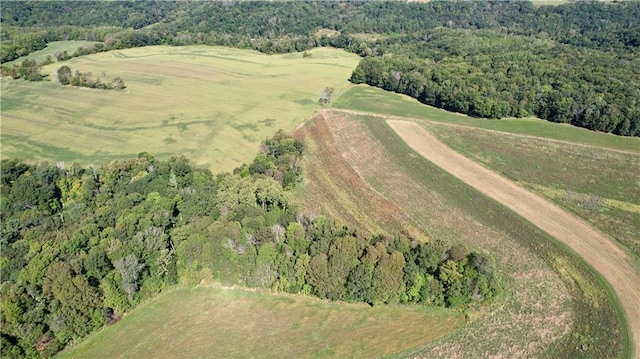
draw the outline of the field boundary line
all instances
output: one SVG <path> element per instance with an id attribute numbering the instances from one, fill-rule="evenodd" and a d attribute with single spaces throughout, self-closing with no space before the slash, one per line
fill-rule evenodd
<path id="1" fill-rule="evenodd" d="M 509 135 L 517 137 L 542 140 L 556 143 L 573 145 L 614 152 L 627 154 L 640 155 L 640 147 L 638 151 L 630 151 L 601 146 L 556 139 L 551 139 L 546 137 L 522 134 L 504 131 L 476 127 L 469 125 L 454 124 L 426 119 L 424 118 L 408 117 L 393 115 L 388 115 L 368 112 L 334 108 L 330 108 L 331 111 L 347 113 L 358 115 L 363 115 L 381 118 L 387 120 L 397 120 L 427 123 L 431 125 L 439 125 L 460 128 L 471 129 L 493 133 Z M 490 122 L 494 120 L 486 120 Z"/>

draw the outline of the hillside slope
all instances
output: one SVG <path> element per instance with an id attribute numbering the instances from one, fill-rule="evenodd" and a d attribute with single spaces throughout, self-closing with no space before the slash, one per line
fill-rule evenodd
<path id="1" fill-rule="evenodd" d="M 413 122 L 391 120 L 387 123 L 405 140 L 408 145 L 421 155 L 443 169 L 519 214 L 570 247 L 605 277 L 614 289 L 623 307 L 632 333 L 635 346 L 634 357 L 640 357 L 640 305 L 640 276 L 626 253 L 616 246 L 610 240 L 583 221 L 545 200 L 527 191 L 504 178 L 490 171 L 443 145 L 437 139 L 418 124 Z"/>

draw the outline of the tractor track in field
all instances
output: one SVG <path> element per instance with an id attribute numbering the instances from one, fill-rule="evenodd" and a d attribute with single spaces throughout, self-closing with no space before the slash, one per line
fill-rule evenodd
<path id="1" fill-rule="evenodd" d="M 569 247 L 579 255 L 608 281 L 615 292 L 624 312 L 633 342 L 632 357 L 640 359 L 640 275 L 633 265 L 633 260 L 609 238 L 592 227 L 587 223 L 550 202 L 528 191 L 509 180 L 465 157 L 441 143 L 437 138 L 422 127 L 418 123 L 381 116 L 387 118 L 387 123 L 410 147 L 423 157 L 449 173 L 515 212 Z"/>

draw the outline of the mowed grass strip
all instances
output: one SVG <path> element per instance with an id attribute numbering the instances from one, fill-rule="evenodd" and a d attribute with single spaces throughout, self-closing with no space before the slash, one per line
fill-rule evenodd
<path id="1" fill-rule="evenodd" d="M 636 256 L 640 258 L 640 190 L 640 154 L 624 153 L 603 149 L 549 141 L 539 138 L 530 138 L 469 128 L 431 124 L 426 126 L 437 135 L 440 140 L 456 151 L 531 190 L 580 216 L 633 251 Z"/>
<path id="2" fill-rule="evenodd" d="M 440 337 L 461 326 L 465 320 L 460 313 L 450 310 L 400 306 L 387 306 L 373 307 L 324 301 L 306 296 L 276 295 L 266 292 L 216 287 L 199 287 L 192 289 L 178 289 L 161 294 L 117 323 L 102 330 L 61 354 L 61 358 L 288 358 L 322 358 L 375 357 L 422 344 Z"/>
<path id="3" fill-rule="evenodd" d="M 450 112 L 423 104 L 410 97 L 365 85 L 359 85 L 353 87 L 333 102 L 332 107 L 336 108 L 421 119 L 433 122 L 439 122 L 476 128 L 544 138 L 624 151 L 640 152 L 640 138 L 624 137 L 592 131 L 566 124 L 559 124 L 535 118 L 524 118 L 520 119 L 510 118 L 498 120 L 493 120 L 474 118 L 466 115 Z"/>
<path id="4" fill-rule="evenodd" d="M 379 117 L 336 112 L 328 118 L 332 133 L 344 158 L 373 189 L 404 211 L 419 225 L 428 230 L 430 238 L 464 242 L 471 247 L 489 251 L 495 257 L 505 284 L 505 292 L 494 305 L 468 314 L 474 319 L 462 330 L 441 340 L 407 352 L 399 357 L 549 357 L 564 358 L 583 357 L 614 358 L 630 356 L 631 345 L 624 315 L 609 285 L 582 260 L 561 244 L 524 219 L 465 184 L 417 154 Z M 345 126 L 359 134 L 354 140 L 347 141 Z"/>
<path id="5" fill-rule="evenodd" d="M 341 50 L 326 48 L 311 49 L 311 57 L 303 57 L 301 53 L 270 56 L 253 51 L 219 47 L 195 46 L 181 47 L 155 46 L 93 54 L 46 66 L 43 71 L 51 81 L 32 83 L 21 80 L 2 79 L 2 157 L 69 161 L 83 164 L 104 163 L 106 159 L 133 157 L 144 150 L 163 159 L 172 155 L 185 155 L 198 165 L 208 166 L 215 172 L 228 171 L 252 159 L 258 150 L 259 143 L 279 129 L 289 132 L 319 107 L 318 99 L 325 87 L 333 87 L 337 96 L 350 86 L 347 80 L 359 57 Z M 74 71 L 90 72 L 106 81 L 120 76 L 128 87 L 121 92 L 59 86 L 55 77 L 56 69 L 66 64 Z"/>
<path id="6" fill-rule="evenodd" d="M 571 299 L 573 322 L 568 333 L 548 346 L 545 352 L 535 355 L 553 358 L 571 358 L 582 357 L 609 358 L 630 357 L 632 352 L 632 343 L 623 311 L 610 285 L 591 267 L 581 258 L 565 246 L 518 215 L 472 188 L 415 153 L 386 123 L 377 119 L 363 118 L 364 122 L 374 135 L 410 177 L 424 186 L 425 191 L 434 191 L 443 196 L 447 203 L 464 211 L 472 218 L 508 236 L 510 240 L 525 248 L 552 269 L 568 289 Z M 484 344 L 490 340 L 481 333 L 467 332 L 460 335 L 471 342 Z M 542 315 L 540 324 L 550 326 L 556 318 L 550 315 Z M 493 241 L 488 241 L 492 253 L 499 253 L 499 247 L 507 244 Z M 503 254 L 496 259 L 508 260 Z M 539 282 L 537 286 L 539 290 L 544 283 Z M 429 352 L 430 348 L 423 352 L 417 351 L 425 354 Z"/>

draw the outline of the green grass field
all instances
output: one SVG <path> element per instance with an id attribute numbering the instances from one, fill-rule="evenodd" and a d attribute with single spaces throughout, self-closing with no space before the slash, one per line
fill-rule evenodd
<path id="1" fill-rule="evenodd" d="M 70 56 L 74 51 L 80 47 L 90 45 L 98 43 L 94 41 L 57 41 L 48 43 L 44 49 L 36 51 L 20 58 L 9 62 L 3 63 L 3 65 L 12 66 L 17 63 L 20 63 L 26 59 L 34 60 L 40 63 L 44 62 L 47 58 L 47 56 L 51 56 L 55 62 L 55 53 L 60 52 L 67 51 Z"/>
<path id="2" fill-rule="evenodd" d="M 598 148 L 549 141 L 463 127 L 455 127 L 433 124 L 428 126 L 442 141 L 455 150 L 481 164 L 509 178 L 577 214 L 633 251 L 635 255 L 640 257 L 640 190 L 640 154 L 624 153 Z"/>
<path id="3" fill-rule="evenodd" d="M 432 191 L 441 196 L 449 206 L 464 212 L 467 217 L 462 226 L 467 226 L 470 222 L 477 221 L 495 230 L 502 236 L 506 235 L 506 241 L 495 238 L 486 240 L 484 248 L 489 250 L 503 263 L 509 263 L 512 256 L 516 256 L 515 252 L 505 253 L 504 248 L 509 240 L 531 253 L 535 253 L 536 259 L 529 257 L 530 265 L 539 260 L 544 261 L 564 283 L 570 293 L 573 321 L 570 331 L 547 348 L 544 356 L 561 358 L 586 357 L 610 358 L 625 357 L 630 353 L 630 343 L 625 318 L 610 286 L 592 269 L 558 242 L 522 218 L 469 187 L 423 158 L 417 155 L 382 121 L 372 121 L 366 117 L 360 119 L 396 161 L 396 165 L 420 186 L 421 191 L 411 191 L 413 197 L 420 197 Z M 471 330 L 461 334 L 460 338 L 452 339 L 469 341 L 478 347 L 492 342 L 482 330 Z M 501 338 L 497 345 L 528 337 L 526 331 L 517 334 L 523 327 L 513 326 L 509 338 Z M 536 323 L 550 329 L 555 317 L 550 307 L 538 314 L 547 320 Z M 407 212 L 415 214 L 426 213 L 422 206 L 411 206 L 411 202 L 405 202 Z M 374 187 L 391 198 L 398 196 L 393 188 Z M 513 262 L 502 269 L 512 277 L 519 264 Z M 438 214 L 432 210 L 425 210 L 433 217 Z M 529 330 L 541 330 L 532 324 Z M 523 277 L 515 276 L 518 281 L 523 281 Z M 424 353 L 430 352 L 431 348 L 427 347 Z M 523 293 L 532 288 L 522 289 Z M 538 281 L 538 290 L 542 288 Z"/>
<path id="4" fill-rule="evenodd" d="M 178 289 L 162 294 L 125 317 L 119 322 L 92 335 L 81 343 L 61 353 L 60 358 L 179 358 L 357 358 L 371 358 L 410 348 L 441 337 L 464 324 L 464 317 L 456 311 L 415 307 L 390 306 L 372 307 L 361 305 L 328 302 L 309 297 L 214 287 L 198 287 L 193 289 Z"/>
<path id="5" fill-rule="evenodd" d="M 215 172 L 227 171 L 253 159 L 262 140 L 281 128 L 289 132 L 319 107 L 318 99 L 325 87 L 333 87 L 337 96 L 350 86 L 347 80 L 358 61 L 358 56 L 336 49 L 320 48 L 309 51 L 313 56 L 304 58 L 301 53 L 268 56 L 254 51 L 217 47 L 196 46 L 182 47 L 155 46 L 102 53 L 72 59 L 65 62 L 72 70 L 91 71 L 94 76 L 108 80 L 118 76 L 124 79 L 128 89 L 122 92 L 63 87 L 56 80 L 55 73 L 62 63 L 55 63 L 42 68 L 50 81 L 35 83 L 2 78 L 2 158 L 61 160 L 83 164 L 106 163 L 114 159 L 135 157 L 139 152 L 146 151 L 160 158 L 183 154 L 195 163 L 209 167 Z"/>
<path id="6" fill-rule="evenodd" d="M 627 151 L 640 152 L 640 138 L 631 138 L 596 132 L 565 124 L 558 124 L 534 118 L 490 120 L 475 118 L 460 114 L 450 112 L 425 105 L 412 98 L 365 85 L 359 85 L 351 88 L 334 102 L 331 106 L 336 108 L 423 119 L 434 122 L 438 122 L 517 134 L 542 137 L 550 139 Z"/>

